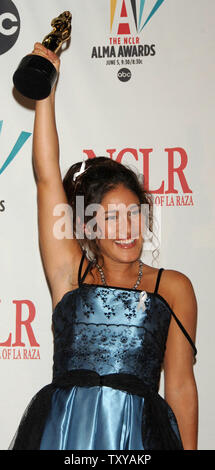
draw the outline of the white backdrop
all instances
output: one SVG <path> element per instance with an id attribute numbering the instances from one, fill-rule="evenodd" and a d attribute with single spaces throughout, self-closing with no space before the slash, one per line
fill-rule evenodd
<path id="1" fill-rule="evenodd" d="M 214 44 L 215 34 L 214 26 L 215 4 L 209 0 L 182 0 L 146 1 L 141 19 L 139 13 L 144 2 L 137 0 L 137 27 L 129 0 L 125 0 L 124 16 L 120 17 L 124 0 L 45 0 L 0 0 L 0 50 L 1 72 L 0 139 L 0 255 L 1 264 L 0 317 L 0 366 L 1 370 L 0 431 L 0 449 L 7 449 L 24 410 L 34 393 L 51 381 L 53 345 L 51 326 L 51 301 L 42 267 L 38 246 L 36 191 L 32 169 L 32 135 L 35 103 L 21 97 L 13 88 L 12 76 L 21 58 L 32 50 L 34 42 L 41 41 L 50 30 L 51 19 L 65 10 L 73 12 L 71 45 L 61 54 L 61 72 L 57 90 L 57 121 L 60 141 L 62 176 L 73 162 L 81 160 L 83 155 L 111 155 L 143 171 L 143 156 L 149 156 L 149 189 L 156 191 L 155 196 L 161 215 L 161 230 L 159 266 L 178 270 L 186 274 L 193 283 L 199 306 L 197 341 L 198 357 L 195 369 L 200 405 L 199 434 L 199 449 L 214 449 L 215 436 L 214 425 L 214 332 L 215 326 L 213 293 L 214 287 L 214 148 Z M 19 313 L 22 305 L 22 322 L 32 315 L 28 330 L 20 324 Z M 125 74 L 131 78 L 125 82 L 119 80 L 118 73 L 123 68 L 129 69 Z M 130 29 L 126 34 L 117 34 L 119 23 Z M 159 7 L 143 27 L 154 5 Z M 123 49 L 126 41 L 131 42 L 130 49 Z M 150 253 L 146 253 L 146 262 L 151 262 Z M 173 172 L 176 167 L 181 167 L 181 173 Z M 134 56 L 123 57 L 126 51 Z M 111 30 L 111 11 L 113 21 Z"/>

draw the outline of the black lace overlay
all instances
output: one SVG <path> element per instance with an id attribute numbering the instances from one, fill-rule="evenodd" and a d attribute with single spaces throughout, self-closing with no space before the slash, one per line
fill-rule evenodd
<path id="1" fill-rule="evenodd" d="M 112 289 L 104 287 L 89 286 L 84 284 L 78 289 L 66 294 L 55 310 L 53 318 L 55 337 L 54 362 L 54 376 L 58 375 L 67 370 L 88 368 L 96 371 L 100 374 L 111 373 L 133 373 L 135 369 L 135 374 L 153 389 L 158 390 L 161 366 L 163 360 L 167 335 L 171 316 L 166 307 L 157 296 L 148 293 L 144 303 L 138 310 L 140 292 L 134 290 Z"/>

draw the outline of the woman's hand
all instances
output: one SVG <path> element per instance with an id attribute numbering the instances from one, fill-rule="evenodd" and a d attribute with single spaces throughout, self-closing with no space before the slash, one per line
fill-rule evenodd
<path id="1" fill-rule="evenodd" d="M 40 43 L 36 42 L 34 46 L 34 50 L 33 50 L 32 54 L 39 55 L 47 59 L 52 62 L 52 63 L 55 67 L 58 73 L 59 73 L 60 64 L 60 60 L 58 56 L 53 52 L 45 47 Z"/>

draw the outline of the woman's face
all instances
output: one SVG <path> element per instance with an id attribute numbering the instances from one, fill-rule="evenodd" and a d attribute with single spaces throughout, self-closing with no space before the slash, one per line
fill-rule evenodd
<path id="1" fill-rule="evenodd" d="M 98 234 L 97 241 L 101 254 L 110 258 L 115 261 L 122 262 L 131 262 L 137 260 L 140 256 L 143 243 L 143 218 L 141 215 L 141 207 L 138 196 L 122 184 L 119 184 L 117 187 L 109 191 L 104 197 L 97 212 L 96 220 L 97 224 L 97 232 Z"/>

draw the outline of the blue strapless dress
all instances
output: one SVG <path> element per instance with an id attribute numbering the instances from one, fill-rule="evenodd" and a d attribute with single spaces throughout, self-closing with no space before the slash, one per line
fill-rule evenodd
<path id="1" fill-rule="evenodd" d="M 91 370 L 100 375 L 113 374 L 131 374 L 141 379 L 147 389 L 151 391 L 153 397 L 158 397 L 156 404 L 160 421 L 163 421 L 164 430 L 161 446 L 159 433 L 150 432 L 150 416 L 147 417 L 147 410 L 145 397 L 109 386 L 102 385 L 88 386 L 45 386 L 32 400 L 24 415 L 19 428 L 11 445 L 10 449 L 71 450 L 132 450 L 183 449 L 177 422 L 173 412 L 167 403 L 158 393 L 161 369 L 163 360 L 172 311 L 166 301 L 157 293 L 145 293 L 145 300 L 140 303 L 140 290 L 101 286 L 81 283 L 77 289 L 66 293 L 56 307 L 53 314 L 54 340 L 54 358 L 53 375 L 55 379 L 75 370 Z M 145 411 L 147 422 L 147 440 L 143 440 L 142 421 Z M 174 444 L 169 447 L 168 436 L 165 443 L 165 435 L 170 436 Z M 49 406 L 45 405 L 49 394 Z M 34 438 L 38 441 L 34 448 Z M 153 398 L 151 404 L 153 409 Z"/>

